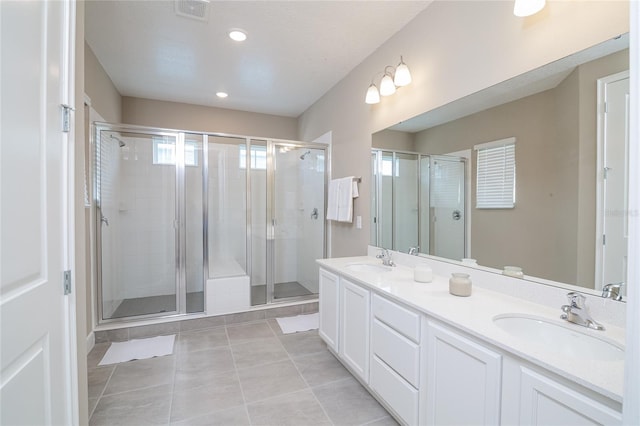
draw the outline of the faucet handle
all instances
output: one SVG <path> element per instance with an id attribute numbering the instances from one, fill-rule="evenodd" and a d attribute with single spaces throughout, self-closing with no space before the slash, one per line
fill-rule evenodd
<path id="1" fill-rule="evenodd" d="M 383 259 L 387 257 L 388 255 L 388 250 L 383 248 L 378 249 L 380 250 L 378 255 L 376 255 L 376 258 Z"/>
<path id="2" fill-rule="evenodd" d="M 602 290 L 602 297 L 607 298 L 611 298 L 618 301 L 622 301 L 622 295 L 620 294 L 621 290 L 621 287 L 626 284 L 623 282 L 618 282 L 616 283 L 610 283 L 605 285 Z"/>
<path id="3" fill-rule="evenodd" d="M 576 292 L 568 292 L 567 297 L 571 307 L 576 308 L 584 308 L 586 299 L 586 297 L 580 293 Z"/>

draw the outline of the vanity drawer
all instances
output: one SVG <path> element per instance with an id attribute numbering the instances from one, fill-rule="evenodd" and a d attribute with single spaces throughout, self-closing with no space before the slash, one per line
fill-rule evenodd
<path id="1" fill-rule="evenodd" d="M 415 387 L 419 387 L 419 366 L 420 358 L 419 346 L 378 320 L 374 318 L 371 333 L 371 343 L 372 351 L 377 357 L 381 359 L 397 373 L 405 379 Z"/>
<path id="2" fill-rule="evenodd" d="M 370 375 L 370 384 L 372 388 L 402 419 L 407 425 L 418 425 L 419 399 L 419 391 L 413 387 L 399 376 L 388 366 L 376 356 L 372 356 Z"/>
<path id="3" fill-rule="evenodd" d="M 373 315 L 381 321 L 405 336 L 419 344 L 420 336 L 420 316 L 417 314 L 407 309 L 385 299 L 377 295 L 373 296 L 372 309 Z"/>

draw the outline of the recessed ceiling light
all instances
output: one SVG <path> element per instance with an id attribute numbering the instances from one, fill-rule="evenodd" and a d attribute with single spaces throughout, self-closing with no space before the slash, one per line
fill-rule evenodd
<path id="1" fill-rule="evenodd" d="M 238 29 L 234 29 L 229 32 L 229 36 L 232 40 L 237 41 L 239 42 L 244 41 L 247 39 L 247 34 L 243 31 Z"/>
<path id="2" fill-rule="evenodd" d="M 225 92 L 217 92 L 216 95 L 217 97 L 222 98 L 227 98 L 228 96 L 229 95 Z"/>

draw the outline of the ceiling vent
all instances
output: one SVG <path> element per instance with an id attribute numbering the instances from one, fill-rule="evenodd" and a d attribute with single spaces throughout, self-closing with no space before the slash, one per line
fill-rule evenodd
<path id="1" fill-rule="evenodd" d="M 175 11 L 177 15 L 189 18 L 196 19 L 203 21 L 207 21 L 209 14 L 209 0 L 175 0 Z"/>

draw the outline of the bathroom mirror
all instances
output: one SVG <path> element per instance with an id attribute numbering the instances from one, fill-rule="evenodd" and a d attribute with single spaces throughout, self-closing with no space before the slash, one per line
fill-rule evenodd
<path id="1" fill-rule="evenodd" d="M 506 265 L 522 267 L 527 279 L 554 285 L 570 284 L 590 289 L 599 294 L 604 283 L 625 281 L 626 259 L 626 122 L 627 101 L 624 95 L 625 74 L 628 94 L 628 35 L 623 35 L 410 119 L 372 135 L 372 148 L 435 155 L 444 155 L 467 151 L 470 155 L 469 179 L 470 203 L 467 209 L 469 257 L 477 259 L 478 266 L 502 270 Z M 473 146 L 515 137 L 515 204 L 514 208 L 482 209 L 476 207 L 477 153 Z M 597 106 L 607 95 L 617 105 L 615 115 Z M 416 235 L 424 231 L 415 229 Z"/>

